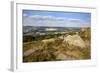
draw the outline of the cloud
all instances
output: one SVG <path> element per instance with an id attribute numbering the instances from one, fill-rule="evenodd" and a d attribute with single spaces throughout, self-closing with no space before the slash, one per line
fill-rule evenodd
<path id="1" fill-rule="evenodd" d="M 23 15 L 24 17 L 28 16 L 28 15 L 24 13 Z"/>
<path id="2" fill-rule="evenodd" d="M 61 17 L 49 16 L 35 15 L 27 16 L 25 13 L 23 16 L 23 24 L 26 26 L 49 26 L 53 27 L 51 26 L 62 27 L 90 27 L 90 21 L 83 20 L 81 19 L 69 18 L 65 17 L 67 18 L 64 17 Z"/>
<path id="3" fill-rule="evenodd" d="M 52 20 L 56 21 L 57 20 L 64 20 L 64 18 L 58 17 L 59 18 L 52 16 L 42 16 L 38 15 L 34 15 L 32 16 L 28 16 L 29 19 L 38 20 L 38 21 L 45 20 L 45 21 L 48 20 L 52 21 Z"/>

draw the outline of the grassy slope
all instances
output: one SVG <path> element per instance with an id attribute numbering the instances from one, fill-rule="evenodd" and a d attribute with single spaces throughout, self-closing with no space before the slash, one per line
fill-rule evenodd
<path id="1" fill-rule="evenodd" d="M 89 45 L 86 46 L 88 47 L 82 49 L 82 48 L 75 46 L 71 45 L 71 46 L 68 44 L 63 42 L 63 40 L 57 38 L 59 37 L 57 36 L 52 35 L 52 36 L 50 34 L 50 36 L 48 35 L 44 37 L 37 38 L 36 41 L 26 42 L 23 44 L 23 52 L 24 52 L 30 49 L 35 49 L 36 51 L 31 54 L 27 56 L 24 56 L 23 58 L 23 62 L 32 62 L 47 61 L 51 61 L 66 60 L 76 60 L 85 59 L 89 59 L 91 58 L 90 53 L 91 53 L 90 50 L 90 44 L 88 44 L 87 42 L 91 43 L 90 42 L 91 37 L 90 33 L 90 29 L 87 29 L 89 30 L 84 32 L 80 31 L 79 33 L 80 37 Z M 42 39 L 52 38 L 50 37 L 54 38 L 53 37 L 54 36 L 55 40 L 56 41 L 44 43 L 40 41 L 44 40 Z M 68 35 L 70 34 L 71 35 L 77 34 L 74 32 L 70 32 Z M 63 56 L 64 56 L 67 58 L 62 59 Z M 61 54 L 62 56 L 61 57 L 60 57 Z"/>

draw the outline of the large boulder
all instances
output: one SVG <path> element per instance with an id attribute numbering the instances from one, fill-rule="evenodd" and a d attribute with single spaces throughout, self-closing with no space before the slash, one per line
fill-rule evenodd
<path id="1" fill-rule="evenodd" d="M 64 42 L 70 45 L 76 46 L 81 48 L 85 48 L 86 46 L 85 42 L 84 41 L 80 36 L 75 34 L 76 35 L 68 35 L 68 36 L 64 38 Z"/>

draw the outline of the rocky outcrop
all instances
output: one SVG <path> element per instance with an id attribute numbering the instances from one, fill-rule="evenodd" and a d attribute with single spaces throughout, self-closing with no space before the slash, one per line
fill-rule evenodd
<path id="1" fill-rule="evenodd" d="M 86 45 L 83 39 L 78 35 L 68 35 L 68 36 L 64 38 L 64 42 L 70 45 L 76 46 L 81 48 L 85 48 L 86 46 Z"/>

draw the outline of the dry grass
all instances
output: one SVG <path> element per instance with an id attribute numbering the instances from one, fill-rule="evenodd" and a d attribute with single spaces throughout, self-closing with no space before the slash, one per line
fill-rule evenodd
<path id="1" fill-rule="evenodd" d="M 85 30 L 88 30 L 83 33 L 81 30 L 79 33 L 80 36 L 86 43 L 87 44 L 85 48 L 82 48 L 74 45 L 70 45 L 67 43 L 63 42 L 63 39 L 59 39 L 58 37 L 54 38 L 55 40 L 51 42 L 47 42 L 45 43 L 41 41 L 43 40 L 38 41 L 40 40 L 36 41 L 33 41 L 29 43 L 24 43 L 23 46 L 23 52 L 25 52 L 30 49 L 35 49 L 35 51 L 31 54 L 27 56 L 23 56 L 23 62 L 34 62 L 49 61 L 53 61 L 68 60 L 75 60 L 90 59 L 91 57 L 91 49 L 90 45 L 91 39 L 90 30 L 89 28 Z M 69 34 L 74 35 L 75 33 L 73 32 L 72 34 L 72 32 Z M 60 59 L 60 55 L 61 57 L 65 56 L 63 59 L 61 58 Z M 45 39 L 44 37 L 43 41 Z M 59 55 L 59 59 L 58 57 Z"/>

